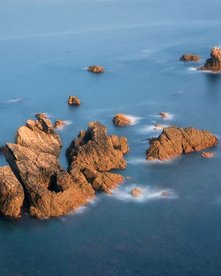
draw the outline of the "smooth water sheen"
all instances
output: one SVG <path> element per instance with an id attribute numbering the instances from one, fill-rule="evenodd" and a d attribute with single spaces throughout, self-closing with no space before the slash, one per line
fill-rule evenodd
<path id="1" fill-rule="evenodd" d="M 200 153 L 189 154 L 167 163 L 145 161 L 145 151 L 148 146 L 146 138 L 158 135 L 160 131 L 153 131 L 154 124 L 176 125 L 181 127 L 190 126 L 211 131 L 221 137 L 221 75 L 199 72 L 193 69 L 202 64 L 209 55 L 211 47 L 221 44 L 220 30 L 221 26 L 220 10 L 221 4 L 220 0 L 167 0 L 0 0 L 0 107 L 1 127 L 0 144 L 14 140 L 16 129 L 37 112 L 46 112 L 52 120 L 61 119 L 66 120 L 70 123 L 60 132 L 64 147 L 61 158 L 64 168 L 67 164 L 64 155 L 64 150 L 81 129 L 85 129 L 89 121 L 98 120 L 107 126 L 110 133 L 128 137 L 131 152 L 127 155 L 128 167 L 122 173 L 130 178 L 111 196 L 99 194 L 96 200 L 78 212 L 61 218 L 42 221 L 25 216 L 18 221 L 1 218 L 0 223 L 0 275 L 101 275 L 202 276 L 221 275 L 221 151 L 220 146 L 214 149 L 215 159 L 202 159 Z M 112 117 L 119 112 L 137 117 L 133 126 L 119 129 L 113 126 Z M 199 54 L 203 57 L 199 64 L 179 62 L 179 57 L 186 52 Z M 84 68 L 93 64 L 105 65 L 106 73 L 99 75 L 89 74 Z M 78 95 L 83 104 L 76 108 L 70 108 L 67 103 L 68 95 Z M 130 195 L 130 189 L 137 186 L 144 187 L 145 193 L 141 199 L 133 199 Z M 170 112 L 172 116 L 170 120 L 161 120 L 158 114 L 162 111 Z M 169 191 L 170 195 L 167 199 L 160 196 L 162 191 Z M 1 155 L 0 160 L 1 166 L 6 163 Z"/>

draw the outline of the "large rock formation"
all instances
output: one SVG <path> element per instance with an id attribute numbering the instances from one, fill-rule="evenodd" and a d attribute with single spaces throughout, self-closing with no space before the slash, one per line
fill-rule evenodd
<path id="1" fill-rule="evenodd" d="M 87 131 L 80 131 L 78 138 L 74 139 L 69 147 L 67 151 L 67 156 L 70 164 L 69 169 L 70 172 L 73 176 L 76 168 L 78 168 L 80 171 L 86 178 L 88 182 L 92 184 L 93 188 L 105 191 L 106 192 L 110 192 L 110 190 L 123 181 L 123 177 L 118 175 L 113 174 L 108 172 L 113 169 L 124 169 L 126 166 L 126 162 L 123 158 L 123 155 L 128 152 L 129 149 L 127 143 L 127 139 L 123 137 L 111 136 L 107 136 L 107 129 L 102 125 L 98 122 L 91 122 L 88 126 Z"/>
<path id="2" fill-rule="evenodd" d="M 215 47 L 211 49 L 210 58 L 206 60 L 206 63 L 201 67 L 197 69 L 199 70 L 206 70 L 216 72 L 221 71 L 221 48 Z"/>
<path id="3" fill-rule="evenodd" d="M 90 199 L 94 197 L 94 191 L 83 176 L 79 180 L 78 176 L 71 176 L 68 172 L 64 171 L 60 168 L 58 157 L 61 147 L 61 142 L 59 136 L 54 132 L 52 124 L 48 119 L 38 115 L 36 121 L 28 121 L 26 126 L 24 126 L 18 129 L 16 140 L 17 144 L 6 144 L 5 154 L 6 158 L 14 173 L 24 188 L 30 210 L 30 214 L 39 218 L 47 218 L 47 217 L 64 215 L 70 211 L 76 209 L 82 205 L 87 203 Z"/>
<path id="4" fill-rule="evenodd" d="M 218 139 L 212 134 L 208 131 L 195 129 L 190 127 L 188 128 L 169 127 L 164 129 L 160 136 L 157 138 L 150 139 L 150 146 L 146 153 L 147 160 L 167 160 L 178 156 L 184 153 L 188 153 L 196 151 L 200 151 L 207 148 L 212 147 L 217 145 Z"/>
<path id="5" fill-rule="evenodd" d="M 26 125 L 19 128 L 17 132 L 15 144 L 7 143 L 3 150 L 10 167 L 4 167 L 0 168 L 0 211 L 7 216 L 18 217 L 21 211 L 21 207 L 25 205 L 31 215 L 40 218 L 45 218 L 63 215 L 85 204 L 95 196 L 95 190 L 100 190 L 110 194 L 112 189 L 123 181 L 123 176 L 108 172 L 112 169 L 122 169 L 126 167 L 126 162 L 122 157 L 128 150 L 127 139 L 123 137 L 114 136 L 108 136 L 106 128 L 97 122 L 90 123 L 87 131 L 81 131 L 77 139 L 74 140 L 68 150 L 68 156 L 70 164 L 69 172 L 62 170 L 58 159 L 61 148 L 61 142 L 59 137 L 55 132 L 52 124 L 45 114 L 36 114 L 37 120 L 28 120 Z"/>
<path id="6" fill-rule="evenodd" d="M 9 166 L 3 166 L 5 167 L 0 167 L 0 212 L 6 216 L 17 218 L 21 215 L 21 209 L 23 205 L 24 197 L 24 192 L 22 187 L 10 168 Z"/>

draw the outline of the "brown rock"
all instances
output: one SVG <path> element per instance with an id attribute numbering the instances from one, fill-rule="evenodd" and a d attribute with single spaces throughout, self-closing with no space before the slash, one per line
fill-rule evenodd
<path id="1" fill-rule="evenodd" d="M 198 55 L 188 54 L 184 54 L 181 58 L 180 56 L 180 60 L 186 62 L 190 61 L 193 62 L 198 62 L 200 60 L 200 56 Z"/>
<path id="2" fill-rule="evenodd" d="M 123 126 L 127 126 L 132 124 L 132 122 L 126 115 L 122 114 L 118 114 L 114 116 L 113 121 L 114 125 L 122 127 Z"/>
<path id="3" fill-rule="evenodd" d="M 103 73 L 105 71 L 104 67 L 97 65 L 93 65 L 88 67 L 88 71 L 94 73 Z"/>
<path id="4" fill-rule="evenodd" d="M 200 155 L 204 158 L 213 158 L 214 157 L 214 153 L 212 152 L 204 152 Z"/>
<path id="5" fill-rule="evenodd" d="M 71 105 L 80 105 L 80 103 L 81 103 L 79 98 L 76 96 L 69 96 L 68 100 L 68 104 Z"/>
<path id="6" fill-rule="evenodd" d="M 6 216 L 16 218 L 20 217 L 21 211 L 21 209 L 23 205 L 24 197 L 24 193 L 23 189 L 21 185 L 13 173 L 9 166 L 0 167 L 0 212 Z"/>
<path id="7" fill-rule="evenodd" d="M 66 214 L 71 210 L 75 210 L 82 205 L 87 203 L 94 196 L 94 192 L 93 190 L 86 180 L 79 182 L 76 179 L 66 172 L 61 170 L 56 155 L 37 151 L 15 144 L 7 144 L 6 151 L 6 158 L 14 172 L 25 188 L 30 207 L 30 214 L 39 218 L 47 218 L 53 216 L 58 216 Z"/>
<path id="8" fill-rule="evenodd" d="M 16 143 L 27 148 L 35 150 L 38 152 L 42 152 L 52 154 L 58 156 L 60 152 L 60 150 L 62 146 L 60 138 L 55 132 L 52 124 L 50 120 L 46 118 L 42 118 L 38 116 L 38 120 L 34 121 L 32 120 L 28 120 L 26 126 L 24 126 L 20 127 L 17 131 L 16 139 Z"/>
<path id="9" fill-rule="evenodd" d="M 118 185 L 123 183 L 124 179 L 124 177 L 118 174 L 108 173 L 110 172 L 105 172 L 103 173 L 98 173 L 98 175 L 92 183 L 92 187 L 96 190 L 100 190 L 106 193 L 108 193 L 110 194 L 112 190 L 118 186 Z"/>
<path id="10" fill-rule="evenodd" d="M 128 150 L 127 140 L 124 137 L 110 136 L 107 135 L 107 129 L 102 125 L 98 121 L 89 123 L 87 131 L 81 131 L 78 136 L 78 138 L 73 140 L 67 151 L 67 156 L 70 164 L 69 171 L 73 175 L 76 168 L 80 170 L 85 176 L 88 181 L 92 186 L 102 190 L 106 192 L 120 182 L 122 182 L 122 177 L 111 174 L 107 174 L 110 170 L 115 169 L 124 169 L 126 166 L 126 162 L 123 158 L 123 156 Z M 100 184 L 103 180 L 103 185 Z M 112 184 L 109 182 L 112 181 Z"/>
<path id="11" fill-rule="evenodd" d="M 217 72 L 221 71 L 221 48 L 215 47 L 211 49 L 210 58 L 206 60 L 205 64 L 201 67 L 197 69 L 199 70 L 206 70 L 210 71 Z"/>
<path id="12" fill-rule="evenodd" d="M 131 195 L 134 197 L 140 197 L 142 194 L 142 190 L 139 188 L 135 188 L 131 190 Z"/>
<path id="13" fill-rule="evenodd" d="M 217 145 L 218 139 L 212 134 L 208 131 L 204 130 L 200 130 L 192 128 L 188 128 L 168 127 L 169 128 L 164 128 L 162 133 L 156 138 L 150 140 L 150 146 L 146 153 L 147 160 L 157 160 L 155 159 L 163 160 L 167 160 L 178 156 L 184 153 L 188 153 L 196 151 L 200 151 L 207 148 L 212 147 Z"/>
<path id="14" fill-rule="evenodd" d="M 64 126 L 65 125 L 64 121 L 60 120 L 57 120 L 54 125 L 54 128 L 60 128 Z"/>

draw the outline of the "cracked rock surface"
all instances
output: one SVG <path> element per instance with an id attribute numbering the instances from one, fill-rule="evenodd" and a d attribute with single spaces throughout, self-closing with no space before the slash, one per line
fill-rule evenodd
<path id="1" fill-rule="evenodd" d="M 150 146 L 146 153 L 146 158 L 149 160 L 168 160 L 177 157 L 182 154 L 198 151 L 215 146 L 217 145 L 218 141 L 217 137 L 208 131 L 204 130 L 199 130 L 191 127 L 185 128 L 171 127 L 163 128 L 163 132 L 157 137 L 159 138 L 154 138 L 150 140 Z"/>

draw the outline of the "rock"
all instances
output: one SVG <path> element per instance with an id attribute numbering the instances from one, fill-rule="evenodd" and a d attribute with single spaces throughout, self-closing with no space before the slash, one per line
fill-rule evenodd
<path id="1" fill-rule="evenodd" d="M 200 155 L 204 158 L 213 158 L 214 157 L 214 153 L 212 152 L 204 152 Z"/>
<path id="2" fill-rule="evenodd" d="M 76 96 L 69 96 L 68 100 L 68 104 L 71 105 L 80 105 L 80 103 L 81 103 L 79 98 Z"/>
<path id="3" fill-rule="evenodd" d="M 189 61 L 194 62 L 198 62 L 200 60 L 200 56 L 198 55 L 188 54 L 184 54 L 184 55 L 180 57 L 180 61 L 188 62 Z"/>
<path id="4" fill-rule="evenodd" d="M 114 116 L 113 121 L 114 125 L 122 127 L 123 126 L 127 126 L 132 124 L 132 122 L 126 115 L 122 114 L 118 114 Z"/>
<path id="5" fill-rule="evenodd" d="M 134 197 L 140 197 L 142 194 L 142 190 L 139 188 L 135 188 L 131 190 L 131 195 Z"/>
<path id="6" fill-rule="evenodd" d="M 61 170 L 58 159 L 56 155 L 43 152 L 39 152 L 16 144 L 7 144 L 6 149 L 6 159 L 16 175 L 24 187 L 29 201 L 31 215 L 40 218 L 46 218 L 54 216 L 60 216 L 68 213 L 69 211 L 74 210 L 87 203 L 90 199 L 94 197 L 94 191 L 89 185 L 86 180 L 81 182 L 75 181 L 75 178 L 65 171 Z"/>
<path id="7" fill-rule="evenodd" d="M 159 114 L 162 119 L 165 119 L 170 117 L 170 114 L 166 112 L 160 112 Z"/>
<path id="8" fill-rule="evenodd" d="M 169 196 L 169 192 L 165 191 L 164 191 L 162 192 L 161 193 L 161 197 L 168 197 Z"/>
<path id="9" fill-rule="evenodd" d="M 97 177 L 96 177 L 92 183 L 92 187 L 96 190 L 100 190 L 106 193 L 108 193 L 110 194 L 112 190 L 124 181 L 124 177 L 118 174 L 108 173 L 110 172 L 105 172 L 103 173 L 98 173 Z"/>
<path id="10" fill-rule="evenodd" d="M 73 175 L 75 173 L 76 167 L 85 176 L 88 182 L 92 184 L 93 188 L 103 190 L 104 192 L 108 192 L 118 184 L 123 181 L 123 177 L 115 174 L 107 173 L 113 169 L 124 169 L 126 166 L 126 162 L 123 158 L 123 156 L 129 149 L 127 143 L 127 139 L 123 137 L 111 136 L 107 136 L 107 129 L 102 125 L 98 121 L 89 123 L 87 131 L 80 131 L 78 138 L 74 139 L 71 144 L 67 150 L 67 156 L 70 164 L 69 168 L 69 172 Z"/>
<path id="11" fill-rule="evenodd" d="M 9 166 L 0 167 L 0 212 L 6 216 L 16 218 L 20 217 L 21 213 L 21 209 L 23 205 L 24 199 L 24 193 L 23 189 L 21 185 L 13 173 Z"/>
<path id="12" fill-rule="evenodd" d="M 94 73 L 103 73 L 105 71 L 104 67 L 97 65 L 93 65 L 88 67 L 88 71 Z"/>
<path id="13" fill-rule="evenodd" d="M 221 71 L 221 48 L 215 47 L 211 49 L 210 58 L 206 60 L 205 64 L 201 67 L 197 69 L 199 70 L 206 70 L 210 71 L 217 72 Z"/>
<path id="14" fill-rule="evenodd" d="M 55 125 L 54 123 L 54 128 L 60 128 L 64 126 L 65 124 L 65 122 L 61 120 L 56 120 Z"/>
<path id="15" fill-rule="evenodd" d="M 25 126 L 20 127 L 17 131 L 16 138 L 16 142 L 17 144 L 27 148 L 32 149 L 38 152 L 42 152 L 52 154 L 58 156 L 60 152 L 62 145 L 60 138 L 56 132 L 54 131 L 54 127 L 49 119 L 37 116 L 38 120 L 34 121 L 35 120 L 28 120 Z"/>
<path id="16" fill-rule="evenodd" d="M 168 127 L 163 129 L 162 133 L 157 137 L 159 138 L 150 139 L 150 146 L 146 153 L 146 158 L 149 160 L 168 160 L 177 157 L 182 154 L 196 151 L 200 151 L 207 148 L 215 146 L 218 144 L 218 140 L 213 134 L 208 131 L 204 130 L 200 130 L 189 127 L 189 128 Z"/>

